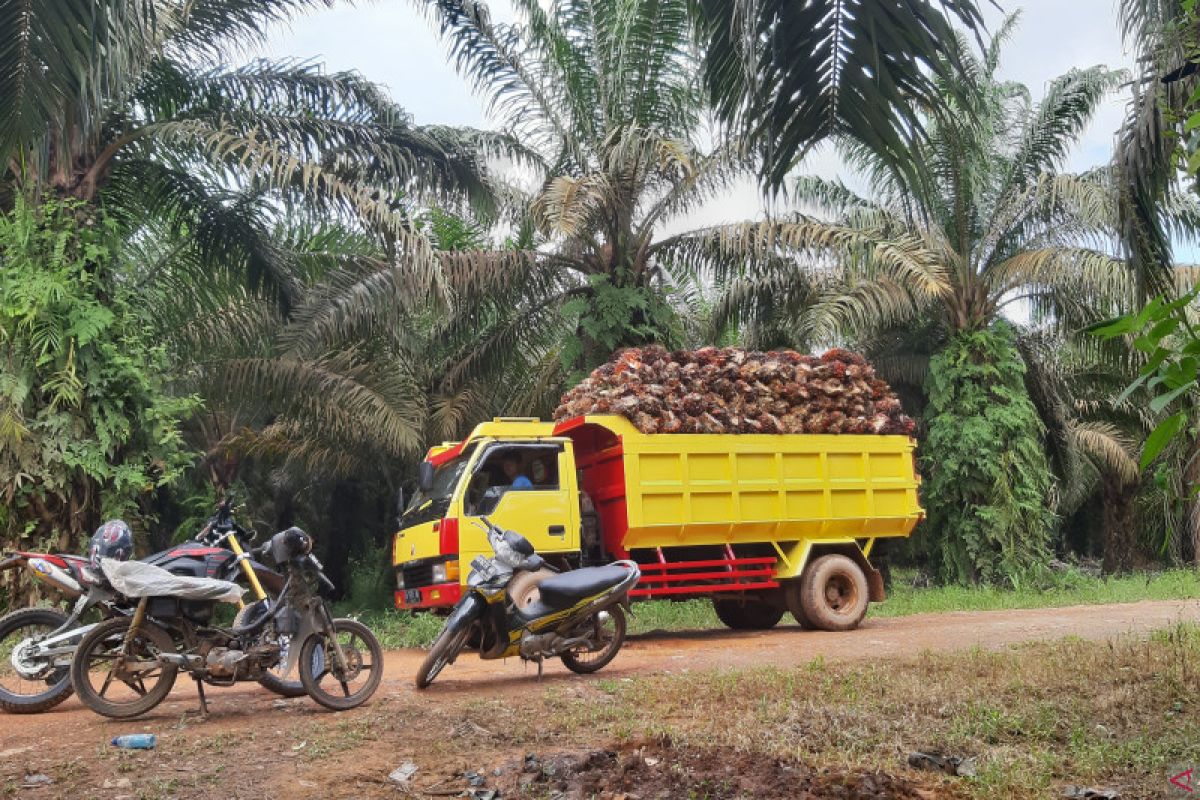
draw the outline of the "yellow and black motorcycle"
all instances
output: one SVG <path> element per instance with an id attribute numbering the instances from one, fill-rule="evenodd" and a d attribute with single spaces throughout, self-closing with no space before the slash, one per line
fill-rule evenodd
<path id="1" fill-rule="evenodd" d="M 526 537 L 500 528 L 482 516 L 494 557 L 477 556 L 471 563 L 467 589 L 452 610 L 416 676 L 416 687 L 423 690 L 453 661 L 472 638 L 477 638 L 481 658 L 488 660 L 517 656 L 537 663 L 540 676 L 544 659 L 558 656 L 570 670 L 580 674 L 597 672 L 613 660 L 625 640 L 626 618 L 622 605 L 628 606 L 628 593 L 641 577 L 638 565 L 631 561 L 618 561 L 606 566 L 592 567 L 555 574 L 549 571 Z M 543 575 L 536 583 L 538 597 L 531 602 L 514 602 L 511 590 L 518 576 Z"/>

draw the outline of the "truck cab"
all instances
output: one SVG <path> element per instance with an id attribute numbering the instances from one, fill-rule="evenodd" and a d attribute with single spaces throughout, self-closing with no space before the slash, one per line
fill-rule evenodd
<path id="1" fill-rule="evenodd" d="M 434 447 L 427 456 L 422 485 L 403 512 L 392 550 L 397 582 L 395 606 L 402 609 L 426 609 L 452 606 L 460 598 L 463 567 L 478 555 L 491 555 L 481 517 L 486 516 L 501 527 L 521 531 L 545 559 L 564 568 L 577 566 L 580 549 L 580 508 L 572 440 L 553 436 L 553 424 L 531 419 L 498 418 L 480 425 L 462 442 Z"/>

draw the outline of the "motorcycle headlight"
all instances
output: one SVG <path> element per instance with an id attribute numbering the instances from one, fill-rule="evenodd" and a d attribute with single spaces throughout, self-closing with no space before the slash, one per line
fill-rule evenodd
<path id="1" fill-rule="evenodd" d="M 446 568 L 445 564 L 438 564 L 433 566 L 432 571 L 432 579 L 433 583 L 445 583 L 447 580 Z"/>

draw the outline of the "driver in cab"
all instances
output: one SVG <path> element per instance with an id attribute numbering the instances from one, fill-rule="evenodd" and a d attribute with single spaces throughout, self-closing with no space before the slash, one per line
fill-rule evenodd
<path id="1" fill-rule="evenodd" d="M 521 461 L 518 455 L 514 453 L 510 453 L 505 455 L 502 461 L 502 467 L 504 474 L 508 480 L 510 489 L 531 489 L 533 485 L 532 481 L 523 473 L 522 468 Z"/>

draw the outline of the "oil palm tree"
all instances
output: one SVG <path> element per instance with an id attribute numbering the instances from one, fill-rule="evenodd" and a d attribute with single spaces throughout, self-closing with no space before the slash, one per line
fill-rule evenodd
<path id="1" fill-rule="evenodd" d="M 1072 71 L 1050 82 L 1044 98 L 1035 103 L 1025 87 L 996 79 L 1001 47 L 1017 20 L 1010 16 L 978 55 L 961 36 L 949 45 L 962 69 L 943 90 L 946 113 L 922 120 L 926 136 L 907 145 L 908 169 L 896 169 L 890 157 L 850 141 L 842 149 L 873 191 L 862 197 L 840 182 L 802 176 L 794 184 L 794 198 L 805 211 L 791 222 L 815 257 L 804 271 L 784 262 L 727 269 L 714 275 L 717 285 L 734 286 L 747 298 L 809 292 L 808 307 L 791 322 L 796 339 L 852 338 L 879 349 L 878 365 L 886 377 L 924 390 L 928 402 L 926 463 L 930 476 L 927 494 L 947 577 L 996 580 L 1017 579 L 1043 559 L 1053 528 L 1049 467 L 1043 453 L 1044 423 L 1038 418 L 1027 389 L 1027 373 L 1038 365 L 1021 359 L 1022 330 L 1005 323 L 1005 316 L 1028 316 L 1033 327 L 1051 324 L 1074 329 L 1130 304 L 1135 286 L 1118 246 L 1112 169 L 1070 175 L 1059 169 L 1098 105 L 1123 77 L 1101 66 Z M 1006 477 L 976 458 L 987 449 L 986 436 L 1025 443 L 1021 463 Z M 758 319 L 760 304 L 722 301 L 717 304 L 735 319 Z M 902 253 L 903 270 L 880 267 Z M 994 381 L 990 397 L 977 391 L 979 381 Z M 979 404 L 974 418 L 960 416 L 971 403 Z M 957 450 L 973 433 L 970 453 Z"/>
<path id="2" fill-rule="evenodd" d="M 1200 72 L 1194 63 L 1196 46 L 1200 39 L 1200 26 L 1188 0 L 1123 0 L 1118 4 L 1123 40 L 1137 55 L 1138 73 L 1132 83 L 1133 93 L 1118 139 L 1114 162 L 1119 176 L 1121 232 L 1144 299 L 1155 293 L 1170 292 L 1173 287 L 1172 237 L 1178 232 L 1165 224 L 1158 208 L 1183 190 L 1177 181 L 1181 141 L 1194 144 L 1194 134 L 1184 130 L 1190 99 L 1200 82 Z"/>
<path id="3" fill-rule="evenodd" d="M 433 283 L 444 284 L 478 337 L 478 345 L 461 368 L 467 372 L 501 353 L 521 352 L 553 373 L 562 364 L 568 371 L 596 364 L 617 346 L 652 339 L 673 339 L 682 331 L 679 310 L 693 298 L 678 256 L 690 247 L 689 262 L 705 262 L 720 255 L 697 240 L 711 231 L 663 235 L 667 224 L 721 191 L 750 166 L 734 142 L 707 122 L 698 77 L 700 60 L 691 42 L 687 3 L 677 0 L 632 3 L 619 0 L 561 0 L 546 8 L 536 3 L 518 3 L 518 23 L 493 22 L 486 4 L 460 0 L 430 0 L 423 4 L 449 45 L 452 60 L 488 101 L 503 130 L 529 147 L 538 184 L 529 198 L 516 246 L 502 251 L 457 252 L 446 257 Z M 732 248 L 751 255 L 753 235 L 741 232 Z"/>
<path id="4" fill-rule="evenodd" d="M 1096 310 L 1090 303 L 1114 303 L 1127 296 L 1130 285 L 1126 261 L 1119 256 L 1112 169 L 1101 168 L 1074 175 L 1059 169 L 1102 100 L 1119 84 L 1123 73 L 1099 66 L 1070 72 L 1050 82 L 1044 98 L 1034 103 L 1026 87 L 996 79 L 1001 47 L 1018 19 L 1009 17 L 978 56 L 960 35 L 952 46 L 964 68 L 942 99 L 950 112 L 924 121 L 929 138 L 914 143 L 905 154 L 913 169 L 896 171 L 889 159 L 856 142 L 843 141 L 842 150 L 850 166 L 873 191 L 864 197 L 838 181 L 802 176 L 793 182 L 793 200 L 803 211 L 791 219 L 792 244 L 814 256 L 804 271 L 781 259 L 745 267 L 729 261 L 713 276 L 729 288 L 719 307 L 736 320 L 763 313 L 757 302 L 765 286 L 776 304 L 784 290 L 809 293 L 805 311 L 792 317 L 792 337 L 885 336 L 893 329 L 934 320 L 942 337 L 986 327 L 1009 309 L 1026 304 L 1033 311 L 1062 321 L 1083 319 Z M 910 363 L 906 372 L 919 378 L 924 370 Z M 881 274 L 881 264 L 895 267 Z"/>
<path id="5" fill-rule="evenodd" d="M 240 268 L 252 287 L 267 287 L 287 306 L 293 299 L 281 250 L 273 246 L 265 230 L 231 201 L 237 187 L 248 186 L 282 204 L 300 203 L 333 217 L 352 218 L 387 239 L 397 258 L 428 258 L 428 242 L 412 232 L 407 199 L 434 197 L 447 204 L 472 199 L 482 209 L 493 202 L 483 161 L 502 140 L 487 133 L 416 124 L 377 87 L 353 73 L 328 74 L 313 64 L 259 61 L 235 70 L 218 65 L 239 48 L 262 39 L 266 27 L 310 5 L 301 1 L 235 2 L 207 0 L 191 3 L 118 0 L 70 1 L 50 4 L 6 3 L 0 10 L 0 208 L 14 191 L 47 192 L 101 204 L 132 228 L 151 217 L 168 221 L 170 230 L 201 243 L 205 269 Z"/>
<path id="6" fill-rule="evenodd" d="M 699 298 L 694 277 L 723 263 L 785 264 L 784 253 L 805 246 L 808 224 L 757 220 L 679 232 L 681 217 L 753 170 L 753 156 L 723 128 L 712 125 L 700 82 L 701 58 L 693 44 L 688 4 L 679 0 L 632 3 L 621 0 L 560 0 L 549 5 L 518 3 L 518 23 L 495 22 L 485 4 L 468 0 L 428 0 L 422 4 L 449 45 L 452 61 L 487 99 L 504 132 L 528 147 L 538 183 L 516 225 L 520 234 L 510 249 L 449 253 L 419 287 L 435 286 L 454 308 L 450 318 L 476 334 L 477 345 L 451 372 L 465 376 L 505 354 L 519 353 L 541 368 L 532 384 L 545 399 L 566 374 L 596 364 L 618 346 L 649 340 L 679 341 L 686 336 L 689 313 Z M 317 330 L 362 330 L 379 313 L 378 298 L 405 295 L 396 277 L 371 275 L 317 322 Z M 880 260 L 884 272 L 910 270 L 902 252 Z M 853 233 L 841 242 L 848 248 L 860 243 Z"/>
<path id="7" fill-rule="evenodd" d="M 344 416 L 374 408 L 371 391 L 397 382 L 360 342 L 296 352 L 278 345 L 274 337 L 298 311 L 309 315 L 312 289 L 361 275 L 367 262 L 410 275 L 427 272 L 435 250 L 418 223 L 420 205 L 432 201 L 491 213 L 497 201 L 484 161 L 492 152 L 519 152 L 493 133 L 416 125 L 387 95 L 355 73 L 328 74 L 312 64 L 258 61 L 234 70 L 221 65 L 242 46 L 261 39 L 267 26 L 307 7 L 303 0 L 197 0 L 188 4 L 155 0 L 66 0 L 54 3 L 0 3 L 0 214 L 16 206 L 17 199 L 69 198 L 80 222 L 102 221 L 120 241 L 119 256 L 90 266 L 86 286 L 102 302 L 108 287 L 136 285 L 160 341 L 175 344 L 171 378 L 179 395 L 200 394 L 209 402 L 204 416 L 190 421 L 217 483 L 227 479 L 241 454 L 231 447 L 246 430 L 262 430 L 315 395 L 293 395 L 273 405 L 250 395 L 249 363 L 277 359 L 294 365 L 295 386 L 345 402 Z M 96 482 L 89 478 L 88 491 L 64 491 L 45 482 L 24 488 L 64 509 L 58 519 L 39 518 L 43 526 L 73 531 L 101 512 Z M 85 387 L 80 396 L 131 409 L 129 386 Z M 405 440 L 399 412 L 383 416 L 378 435 L 386 445 Z M 329 437 L 353 443 L 362 430 L 337 417 Z M 211 351 L 187 350 L 188 337 L 205 324 L 210 327 Z M 120 474 L 122 455 L 111 447 L 104 467 Z M 67 337 L 60 344 L 68 357 L 85 343 Z M 12 388 L 0 366 L 0 386 Z M 88 505 L 81 514 L 66 501 Z"/>

